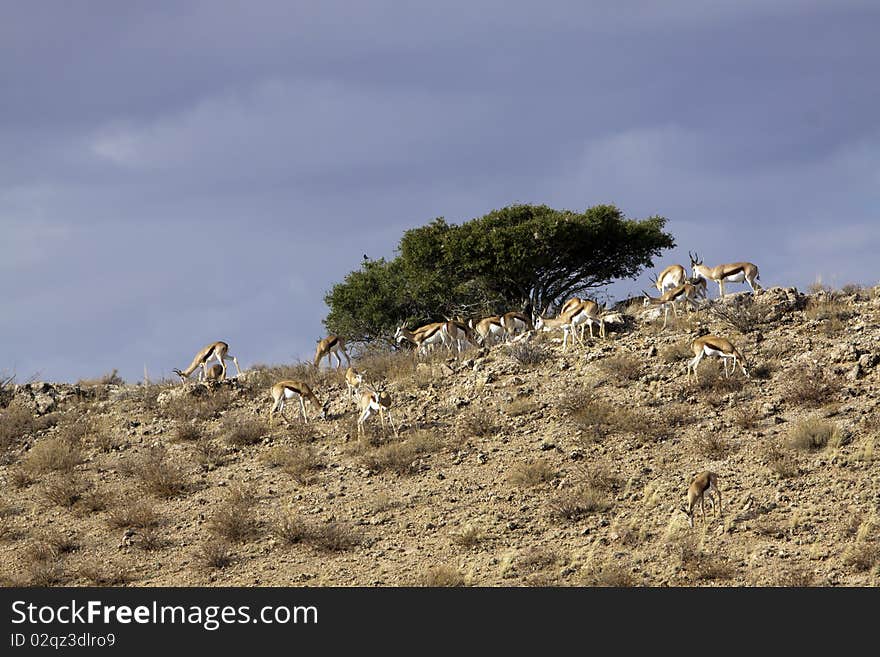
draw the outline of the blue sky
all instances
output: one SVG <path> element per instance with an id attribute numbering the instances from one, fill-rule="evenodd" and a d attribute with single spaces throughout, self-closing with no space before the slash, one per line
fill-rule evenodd
<path id="1" fill-rule="evenodd" d="M 880 4 L 869 2 L 667 0 L 663 2 L 293 2 L 5 3 L 0 10 L 0 228 L 3 309 L 0 313 L 0 372 L 59 381 L 93 377 L 116 368 L 128 380 L 167 376 L 207 343 L 224 339 L 244 366 L 309 358 L 322 331 L 323 295 L 362 259 L 392 255 L 402 231 L 441 215 L 456 223 L 518 201 L 571 209 L 612 202 L 632 218 L 665 215 L 680 247 L 658 259 L 658 269 L 697 249 L 709 265 L 746 259 L 758 263 L 764 285 L 877 284 L 880 243 L 880 88 L 876 81 Z M 647 286 L 648 273 L 611 289 L 621 297 Z"/>

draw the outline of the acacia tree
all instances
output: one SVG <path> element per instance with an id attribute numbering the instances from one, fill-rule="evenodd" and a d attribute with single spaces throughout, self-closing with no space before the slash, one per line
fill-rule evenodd
<path id="1" fill-rule="evenodd" d="M 531 205 L 512 205 L 455 226 L 439 218 L 424 226 L 404 232 L 394 261 L 367 261 L 324 297 L 331 310 L 324 325 L 354 340 L 365 340 L 393 329 L 394 325 L 407 320 L 414 322 L 429 321 L 462 314 L 502 312 L 512 309 L 544 311 L 564 299 L 621 278 L 635 278 L 644 267 L 650 267 L 662 250 L 676 246 L 671 235 L 662 231 L 667 219 L 657 216 L 642 220 L 626 219 L 616 206 L 598 205 L 579 213 Z"/>

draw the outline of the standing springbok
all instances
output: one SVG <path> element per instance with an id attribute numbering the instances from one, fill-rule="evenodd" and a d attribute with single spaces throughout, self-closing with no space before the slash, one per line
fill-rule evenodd
<path id="1" fill-rule="evenodd" d="M 393 422 L 390 411 L 391 403 L 391 398 L 389 394 L 383 390 L 376 390 L 365 387 L 359 394 L 356 402 L 357 407 L 360 412 L 357 422 L 358 435 L 361 436 L 364 432 L 364 422 L 373 414 L 378 412 L 382 425 L 383 433 L 385 430 L 385 415 L 388 414 L 388 419 L 396 436 L 398 436 L 398 432 Z"/>
<path id="2" fill-rule="evenodd" d="M 336 335 L 331 335 L 323 339 L 317 340 L 316 350 L 313 363 L 316 368 L 318 368 L 321 360 L 326 357 L 328 361 L 328 365 L 332 368 L 332 356 L 335 356 L 337 360 L 337 370 L 342 366 L 342 360 L 339 355 L 341 351 L 349 367 L 351 362 L 345 348 L 344 339 Z"/>
<path id="3" fill-rule="evenodd" d="M 307 383 L 297 380 L 283 380 L 273 385 L 270 390 L 274 402 L 269 414 L 270 424 L 274 414 L 277 410 L 283 418 L 283 411 L 285 404 L 285 400 L 298 396 L 304 421 L 308 424 L 308 417 L 305 406 L 304 399 L 308 399 L 310 403 L 320 410 L 319 419 L 326 419 L 326 414 L 329 404 L 329 398 L 322 405 Z"/>
<path id="4" fill-rule="evenodd" d="M 363 383 L 363 374 L 366 372 L 359 372 L 353 367 L 349 366 L 345 374 L 345 380 L 348 390 L 349 396 L 355 398 L 359 392 L 360 387 Z"/>
<path id="5" fill-rule="evenodd" d="M 417 349 L 417 353 L 423 354 L 427 354 L 429 347 L 433 348 L 436 344 L 446 344 L 446 338 L 443 329 L 444 323 L 440 322 L 436 322 L 422 326 L 413 331 L 406 329 L 405 325 L 401 325 L 396 331 L 394 338 L 398 344 L 405 340 L 414 345 Z"/>
<path id="6" fill-rule="evenodd" d="M 717 486 L 717 475 L 709 471 L 703 471 L 695 476 L 692 480 L 687 490 L 688 501 L 687 506 L 680 509 L 687 516 L 689 526 L 693 528 L 693 512 L 698 502 L 705 522 L 705 499 L 707 494 L 714 510 L 719 516 L 723 514 L 721 507 L 721 496 L 720 491 Z M 717 507 L 712 495 L 717 496 Z"/>
<path id="7" fill-rule="evenodd" d="M 501 317 L 497 316 L 491 316 L 482 319 L 475 324 L 471 321 L 469 324 L 473 330 L 476 338 L 478 342 L 486 346 L 491 346 L 497 342 L 503 340 L 506 334 L 506 330 Z"/>
<path id="8" fill-rule="evenodd" d="M 720 297 L 725 298 L 724 287 L 725 282 L 746 282 L 751 288 L 754 295 L 757 289 L 761 289 L 761 285 L 756 282 L 760 279 L 758 268 L 755 264 L 748 262 L 742 262 L 723 264 L 711 268 L 705 265 L 696 253 L 689 253 L 692 269 L 692 277 L 709 279 L 719 284 Z"/>
<path id="9" fill-rule="evenodd" d="M 518 334 L 522 334 L 534 330 L 533 322 L 522 312 L 515 311 L 511 311 L 501 316 L 501 321 L 504 327 L 506 340 L 515 338 Z"/>
<path id="10" fill-rule="evenodd" d="M 572 343 L 574 344 L 577 339 L 577 333 L 573 328 L 569 317 L 560 314 L 560 315 L 554 318 L 546 318 L 539 315 L 535 323 L 535 330 L 547 332 L 557 330 L 563 330 L 563 352 L 567 349 L 568 335 L 572 334 Z"/>
<path id="11" fill-rule="evenodd" d="M 716 356 L 722 359 L 725 376 L 729 378 L 727 362 L 730 358 L 734 361 L 731 371 L 735 371 L 738 360 L 745 377 L 749 377 L 746 367 L 746 359 L 732 343 L 725 338 L 709 334 L 693 339 L 691 347 L 695 357 L 687 362 L 688 379 L 692 371 L 694 380 L 698 380 L 696 370 L 699 363 L 704 356 Z"/>
<path id="12" fill-rule="evenodd" d="M 455 320 L 449 320 L 444 322 L 441 330 L 444 344 L 451 353 L 453 344 L 459 354 L 460 354 L 467 344 L 477 347 L 479 346 L 475 338 L 473 329 L 466 324 Z"/>
<path id="13" fill-rule="evenodd" d="M 198 352 L 189 366 L 184 370 L 176 369 L 172 370 L 181 378 L 181 382 L 185 382 L 190 375 L 198 368 L 201 367 L 202 371 L 199 376 L 200 381 L 207 378 L 207 362 L 213 359 L 217 360 L 221 366 L 223 378 L 226 378 L 226 369 L 225 360 L 232 360 L 235 365 L 238 376 L 241 372 L 237 360 L 235 357 L 228 353 L 229 345 L 221 340 L 208 345 Z"/>

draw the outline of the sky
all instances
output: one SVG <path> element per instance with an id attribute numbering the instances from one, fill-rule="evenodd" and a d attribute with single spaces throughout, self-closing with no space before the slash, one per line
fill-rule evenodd
<path id="1" fill-rule="evenodd" d="M 0 4 L 0 373 L 22 380 L 76 381 L 116 370 L 128 381 L 168 377 L 211 341 L 225 340 L 243 367 L 311 359 L 327 311 L 323 296 L 367 255 L 391 258 L 402 232 L 441 216 L 456 224 L 515 202 L 575 210 L 610 202 L 635 219 L 661 214 L 679 246 L 656 259 L 656 271 L 696 250 L 708 265 L 745 260 L 758 264 L 764 286 L 877 284 L 880 246 L 880 38 L 880 2 L 841 0 L 698 0 L 359 2 L 57 1 Z M 608 292 L 620 298 L 648 287 L 649 272 L 614 285 Z"/>

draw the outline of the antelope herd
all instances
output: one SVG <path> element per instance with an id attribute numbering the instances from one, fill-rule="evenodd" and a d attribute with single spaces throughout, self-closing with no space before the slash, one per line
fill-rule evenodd
<path id="1" fill-rule="evenodd" d="M 532 319 L 520 312 L 514 311 L 467 322 L 452 320 L 430 323 L 411 330 L 404 325 L 399 326 L 394 335 L 395 344 L 410 343 L 419 355 L 425 355 L 441 344 L 449 353 L 460 353 L 469 347 L 489 347 L 528 340 L 536 332 L 563 331 L 562 350 L 566 351 L 570 337 L 572 345 L 584 344 L 586 327 L 594 339 L 593 327 L 597 325 L 600 338 L 606 338 L 606 324 L 622 323 L 625 319 L 621 312 L 602 307 L 594 301 L 573 297 L 565 302 L 555 317 L 536 316 Z M 697 254 L 690 254 L 692 272 L 689 278 L 683 266 L 676 264 L 666 268 L 652 280 L 660 296 L 654 297 L 643 291 L 643 306 L 663 309 L 663 330 L 667 327 L 669 308 L 678 317 L 677 304 L 683 304 L 688 313 L 707 301 L 707 280 L 718 282 L 720 298 L 725 296 L 725 282 L 746 282 L 754 294 L 760 289 L 758 267 L 752 263 L 742 262 L 707 267 Z M 364 373 L 353 368 L 342 336 L 331 335 L 317 342 L 313 365 L 317 369 L 325 357 L 332 368 L 334 356 L 339 370 L 344 356 L 347 367 L 344 377 L 349 397 L 356 404 L 358 437 L 364 434 L 364 423 L 374 414 L 379 414 L 384 432 L 386 415 L 396 436 L 398 431 L 391 416 L 392 398 L 382 387 L 365 384 Z M 698 336 L 690 343 L 694 357 L 687 362 L 686 377 L 697 379 L 696 369 L 703 357 L 712 356 L 722 359 L 724 376 L 728 377 L 739 365 L 744 375 L 749 377 L 745 356 L 726 338 L 712 334 Z M 196 369 L 200 369 L 199 381 L 220 381 L 226 378 L 226 360 L 232 360 L 239 375 L 241 370 L 227 343 L 219 341 L 210 344 L 199 351 L 185 370 L 173 369 L 184 383 Z M 306 402 L 318 410 L 319 419 L 326 419 L 330 399 L 321 402 L 306 382 L 298 380 L 282 380 L 270 387 L 273 402 L 269 414 L 270 425 L 276 413 L 284 417 L 285 400 L 298 399 L 304 423 L 309 421 Z M 695 507 L 698 503 L 705 519 L 704 498 L 708 496 L 713 507 L 721 514 L 721 502 L 716 473 L 705 471 L 694 477 L 687 491 L 687 506 L 681 509 L 692 527 Z M 212 360 L 218 361 L 209 368 L 207 363 Z"/>

